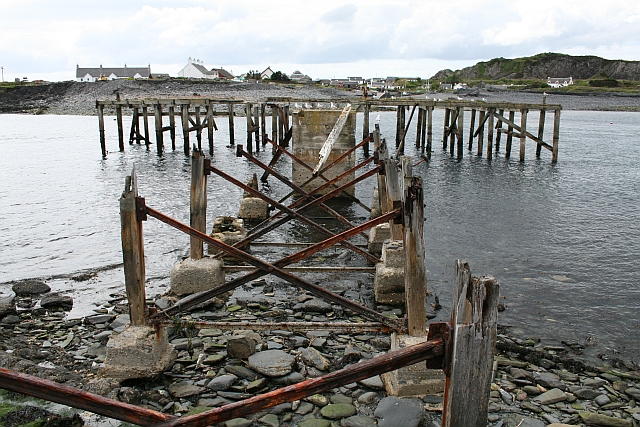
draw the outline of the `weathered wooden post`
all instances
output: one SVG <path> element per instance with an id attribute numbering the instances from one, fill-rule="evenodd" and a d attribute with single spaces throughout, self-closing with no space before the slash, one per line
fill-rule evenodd
<path id="1" fill-rule="evenodd" d="M 123 125 L 122 106 L 120 105 L 116 105 L 116 112 L 117 122 L 118 132 L 119 150 L 124 153 L 124 142 Z"/>
<path id="2" fill-rule="evenodd" d="M 150 144 L 149 131 L 148 113 L 148 109 L 147 105 L 143 105 L 143 118 L 144 132 L 144 136 L 145 144 L 148 150 Z"/>
<path id="3" fill-rule="evenodd" d="M 275 104 L 271 104 L 271 141 L 278 144 L 278 131 L 279 127 L 278 120 L 278 110 Z M 272 147 L 272 151 L 274 154 L 277 150 L 275 146 Z"/>
<path id="4" fill-rule="evenodd" d="M 215 122 L 213 112 L 213 105 L 209 102 L 207 103 L 206 116 L 208 133 L 208 137 L 209 151 L 210 156 L 213 156 L 214 150 L 214 134 Z"/>
<path id="5" fill-rule="evenodd" d="M 162 107 L 160 103 L 154 104 L 154 117 L 156 138 L 157 152 L 158 156 L 163 154 L 163 132 L 162 111 Z"/>
<path id="6" fill-rule="evenodd" d="M 484 128 L 485 118 L 486 112 L 483 110 L 480 111 L 479 120 L 479 126 L 476 132 L 477 134 L 478 139 L 477 141 L 478 145 L 477 150 L 477 156 L 482 156 L 483 149 L 484 135 Z"/>
<path id="7" fill-rule="evenodd" d="M 133 113 L 131 125 L 130 134 L 129 144 L 131 145 L 135 142 L 139 144 L 138 134 L 139 132 L 139 111 L 138 107 L 133 107 Z"/>
<path id="8" fill-rule="evenodd" d="M 251 154 L 253 151 L 253 138 L 252 140 L 253 134 L 252 107 L 252 103 L 246 103 L 245 106 L 246 123 L 247 143 L 247 151 Z"/>
<path id="9" fill-rule="evenodd" d="M 195 229 L 203 233 L 207 233 L 206 226 L 207 196 L 207 177 L 205 173 L 205 157 L 201 150 L 194 147 L 192 155 L 192 163 L 190 195 L 190 226 Z M 195 260 L 202 259 L 204 255 L 203 241 L 194 237 L 190 237 L 190 257 Z"/>
<path id="10" fill-rule="evenodd" d="M 498 153 L 500 149 L 501 136 L 503 131 L 502 127 L 503 123 L 501 119 L 504 115 L 504 109 L 500 109 L 499 112 L 499 116 L 500 116 L 497 120 L 496 128 L 497 130 L 496 139 L 495 152 Z"/>
<path id="11" fill-rule="evenodd" d="M 422 109 L 422 123 L 420 139 L 421 140 L 420 145 L 422 153 L 424 153 L 426 144 L 427 122 L 427 109 Z"/>
<path id="12" fill-rule="evenodd" d="M 447 149 L 447 137 L 449 129 L 449 125 L 451 112 L 452 111 L 448 108 L 445 109 L 444 120 L 443 136 L 442 145 L 442 149 L 445 150 Z"/>
<path id="13" fill-rule="evenodd" d="M 425 250 L 423 238 L 423 191 L 421 178 L 413 176 L 411 157 L 402 156 L 404 220 L 404 239 L 405 261 L 404 269 L 406 310 L 408 322 L 408 336 L 426 336 L 426 289 Z"/>
<path id="14" fill-rule="evenodd" d="M 183 147 L 185 155 L 189 155 L 190 150 L 189 139 L 189 104 L 182 104 L 181 107 L 182 131 L 183 129 Z"/>
<path id="15" fill-rule="evenodd" d="M 281 137 L 281 143 L 283 143 L 285 147 L 288 147 L 290 143 L 290 139 L 286 139 L 285 136 L 289 131 L 290 127 L 290 109 L 289 105 L 285 105 L 283 108 L 283 131 Z"/>
<path id="16" fill-rule="evenodd" d="M 489 114 L 487 127 L 488 131 L 487 140 L 487 159 L 492 159 L 493 148 L 494 132 L 494 118 L 495 108 L 489 108 L 488 114 Z"/>
<path id="17" fill-rule="evenodd" d="M 539 140 L 543 140 L 544 130 L 546 117 L 546 111 L 543 107 L 540 111 L 539 119 L 538 134 L 538 138 Z M 540 157 L 542 146 L 542 144 L 538 143 L 537 142 L 536 153 L 536 157 Z"/>
<path id="18" fill-rule="evenodd" d="M 369 137 L 370 133 L 370 104 L 366 101 L 364 105 L 363 120 L 363 129 L 362 138 L 363 140 Z M 363 147 L 364 156 L 369 157 L 369 145 L 367 142 Z"/>
<path id="19" fill-rule="evenodd" d="M 104 119 L 103 115 L 104 107 L 102 104 L 97 103 L 98 116 L 99 120 L 99 132 L 101 149 L 103 158 L 106 158 L 107 153 L 106 146 L 105 130 Z"/>
<path id="20" fill-rule="evenodd" d="M 125 178 L 125 188 L 120 200 L 121 233 L 126 292 L 128 301 L 131 326 L 143 326 L 147 324 L 148 312 L 146 304 L 144 247 L 142 221 L 145 213 L 138 210 L 137 201 L 138 194 L 137 187 L 137 178 L 134 166 L 131 175 Z"/>
<path id="21" fill-rule="evenodd" d="M 261 105 L 260 103 L 260 113 L 261 135 L 261 142 L 264 147 L 267 143 L 266 118 L 266 104 L 262 103 Z"/>
<path id="22" fill-rule="evenodd" d="M 228 103 L 228 109 L 229 131 L 229 141 L 231 146 L 235 146 L 235 139 L 234 122 L 235 110 L 234 103 Z"/>
<path id="23" fill-rule="evenodd" d="M 456 131 L 457 135 L 457 158 L 462 160 L 463 156 L 463 142 L 464 134 L 463 136 L 464 126 L 464 107 L 458 107 L 458 117 L 457 119 L 458 123 Z"/>
<path id="24" fill-rule="evenodd" d="M 446 385 L 442 416 L 442 427 L 486 427 L 497 329 L 499 290 L 499 283 L 492 276 L 472 277 L 468 264 L 457 259 L 455 269 L 456 277 L 451 318 L 451 337 L 453 344 L 449 346 L 451 350 L 449 369 Z"/>
<path id="25" fill-rule="evenodd" d="M 458 119 L 459 111 L 457 107 L 456 109 L 452 109 L 450 122 L 449 139 L 449 151 L 451 156 L 454 156 L 455 139 L 458 129 Z"/>
<path id="26" fill-rule="evenodd" d="M 202 150 L 202 130 L 201 119 L 200 108 L 199 106 L 195 106 L 195 124 L 196 132 L 197 146 L 198 150 Z"/>
<path id="27" fill-rule="evenodd" d="M 398 105 L 397 109 L 397 113 L 398 123 L 396 131 L 396 147 L 400 147 L 401 144 L 404 139 L 405 128 L 406 122 L 405 118 L 406 114 L 405 105 Z"/>
<path id="28" fill-rule="evenodd" d="M 505 153 L 505 157 L 508 158 L 510 157 L 512 145 L 513 136 L 513 132 L 514 128 L 511 124 L 508 125 L 507 134 L 507 139 Z M 509 122 L 511 123 L 515 123 L 515 111 L 511 110 L 510 112 L 509 110 Z"/>
<path id="29" fill-rule="evenodd" d="M 428 107 L 427 131 L 427 142 L 426 146 L 427 158 L 429 159 L 431 158 L 432 144 L 432 136 L 433 136 L 432 132 L 433 128 L 433 114 L 434 106 Z"/>
<path id="30" fill-rule="evenodd" d="M 557 162 L 558 156 L 559 135 L 560 121 L 560 110 L 556 109 L 554 113 L 554 125 L 552 145 L 552 162 Z"/>
<path id="31" fill-rule="evenodd" d="M 420 148 L 422 129 L 423 119 L 422 112 L 423 114 L 423 110 L 420 106 L 418 109 L 417 123 L 416 128 L 416 133 L 415 144 L 416 148 Z"/>
<path id="32" fill-rule="evenodd" d="M 470 126 L 469 131 L 468 146 L 468 150 L 472 152 L 473 145 L 474 133 L 475 129 L 476 109 L 472 109 L 471 112 Z"/>
<path id="33" fill-rule="evenodd" d="M 176 147 L 175 144 L 176 138 L 175 113 L 175 109 L 173 105 L 172 105 L 170 106 L 169 107 L 169 120 L 170 134 L 172 146 L 172 151 L 175 151 Z"/>
<path id="34" fill-rule="evenodd" d="M 394 203 L 402 202 L 402 193 L 401 186 L 398 175 L 398 170 L 395 161 L 391 159 L 384 159 L 384 166 L 386 181 L 386 191 L 387 207 L 386 212 L 391 212 L 394 208 Z M 391 240 L 404 240 L 404 235 L 403 226 L 401 223 L 397 225 L 393 219 L 390 222 Z"/>
<path id="35" fill-rule="evenodd" d="M 526 131 L 526 127 L 528 111 L 527 109 L 521 109 L 520 142 L 520 160 L 521 162 L 525 160 L 525 153 Z"/>

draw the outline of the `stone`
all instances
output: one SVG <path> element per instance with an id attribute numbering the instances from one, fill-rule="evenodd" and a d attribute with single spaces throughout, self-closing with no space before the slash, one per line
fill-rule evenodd
<path id="1" fill-rule="evenodd" d="M 633 387 L 629 387 L 624 390 L 625 394 L 629 395 L 630 396 L 635 399 L 635 400 L 640 401 L 640 389 Z"/>
<path id="2" fill-rule="evenodd" d="M 414 399 L 403 399 L 391 396 L 382 399 L 375 410 L 374 414 L 378 421 L 379 427 L 417 427 L 422 423 L 424 416 L 422 400 Z"/>
<path id="3" fill-rule="evenodd" d="M 533 418 L 521 415 L 515 414 L 508 414 L 504 419 L 503 427 L 545 427 L 546 423 L 540 420 Z"/>
<path id="4" fill-rule="evenodd" d="M 231 246 L 245 238 L 247 233 L 244 227 L 244 220 L 229 216 L 219 216 L 215 218 L 210 237 L 211 237 L 224 243 Z M 208 245 L 208 253 L 213 256 L 221 251 L 212 245 Z M 243 250 L 247 250 L 249 246 L 248 245 L 243 248 Z"/>
<path id="5" fill-rule="evenodd" d="M 10 297 L 0 298 L 0 318 L 1 318 L 9 314 L 13 314 L 16 313 L 15 304 L 15 297 L 13 296 L 8 296 Z"/>
<path id="6" fill-rule="evenodd" d="M 229 389 L 234 382 L 239 378 L 232 374 L 225 374 L 216 377 L 211 380 L 206 386 L 208 388 L 215 391 L 223 391 Z"/>
<path id="7" fill-rule="evenodd" d="M 373 402 L 377 397 L 379 393 L 373 392 L 366 392 L 357 397 L 357 401 L 362 404 L 369 404 Z"/>
<path id="8" fill-rule="evenodd" d="M 390 226 L 387 222 L 383 224 L 380 224 L 372 228 L 370 231 L 368 242 L 368 252 L 377 255 L 381 255 L 382 251 L 383 243 L 391 237 Z"/>
<path id="9" fill-rule="evenodd" d="M 225 422 L 225 426 L 228 427 L 248 427 L 253 425 L 253 421 L 245 418 L 236 418 Z"/>
<path id="10" fill-rule="evenodd" d="M 108 323 L 112 322 L 115 318 L 116 316 L 112 314 L 100 314 L 102 315 L 98 315 L 85 317 L 85 322 L 93 325 L 103 323 Z"/>
<path id="11" fill-rule="evenodd" d="M 608 416 L 600 414 L 583 411 L 579 411 L 579 415 L 583 422 L 588 426 L 613 427 L 632 427 L 633 425 L 630 420 L 613 417 Z"/>
<path id="12" fill-rule="evenodd" d="M 277 415 L 273 414 L 267 414 L 259 419 L 258 421 L 263 424 L 269 427 L 279 427 L 280 423 Z"/>
<path id="13" fill-rule="evenodd" d="M 59 293 L 53 293 L 45 295 L 41 298 L 40 302 L 40 306 L 43 308 L 54 309 L 61 308 L 65 310 L 70 310 L 73 306 L 73 298 L 69 296 L 63 295 Z"/>
<path id="14" fill-rule="evenodd" d="M 306 364 L 314 367 L 318 369 L 323 371 L 327 371 L 330 367 L 330 363 L 319 351 L 314 348 L 304 348 L 300 350 L 300 354 L 303 360 Z"/>
<path id="15" fill-rule="evenodd" d="M 329 400 L 323 395 L 319 394 L 315 394 L 308 397 L 306 399 L 310 402 L 317 406 L 323 407 L 329 404 Z"/>
<path id="16" fill-rule="evenodd" d="M 268 209 L 269 205 L 266 201 L 256 197 L 246 197 L 242 199 L 240 207 L 238 213 L 238 218 L 251 222 L 262 221 L 268 218 L 269 214 Z"/>
<path id="17" fill-rule="evenodd" d="M 328 420 L 321 419 L 315 418 L 311 418 L 303 421 L 298 424 L 298 427 L 331 427 L 331 422 Z"/>
<path id="18" fill-rule="evenodd" d="M 377 425 L 374 419 L 367 417 L 359 416 L 355 415 L 350 417 L 342 419 L 341 422 L 341 427 L 374 427 Z"/>
<path id="19" fill-rule="evenodd" d="M 223 361 L 225 357 L 224 355 L 218 354 L 211 354 L 213 355 L 209 355 L 201 362 L 207 365 L 214 365 L 219 363 Z"/>
<path id="20" fill-rule="evenodd" d="M 266 386 L 268 382 L 266 378 L 261 378 L 256 380 L 249 383 L 245 388 L 245 389 L 248 393 L 252 393 L 256 392 L 260 390 Z"/>
<path id="21" fill-rule="evenodd" d="M 46 293 L 51 291 L 51 288 L 42 281 L 34 280 L 29 280 L 14 284 L 12 287 L 13 292 L 18 296 L 23 296 L 38 295 Z"/>
<path id="22" fill-rule="evenodd" d="M 323 407 L 320 412 L 323 417 L 330 419 L 340 419 L 352 416 L 356 413 L 356 408 L 350 404 L 329 404 Z"/>
<path id="23" fill-rule="evenodd" d="M 223 406 L 233 402 L 232 401 L 228 399 L 220 397 L 215 397 L 217 398 L 207 398 L 199 399 L 198 402 L 198 406 L 215 407 Z"/>
<path id="24" fill-rule="evenodd" d="M 581 399 L 592 400 L 601 395 L 602 395 L 602 392 L 596 390 L 588 389 L 579 389 L 573 392 L 573 394 L 577 397 Z"/>
<path id="25" fill-rule="evenodd" d="M 256 345 L 256 341 L 246 335 L 233 335 L 227 339 L 227 354 L 229 358 L 244 359 L 242 360 L 248 359 L 251 355 L 255 353 Z"/>
<path id="26" fill-rule="evenodd" d="M 231 373 L 241 378 L 246 379 L 250 381 L 254 381 L 262 377 L 258 373 L 244 366 L 238 365 L 226 365 L 225 368 L 228 373 Z"/>
<path id="27" fill-rule="evenodd" d="M 162 327 L 158 329 L 146 326 L 131 326 L 121 333 L 113 333 L 106 345 L 105 365 L 99 372 L 102 376 L 121 379 L 144 378 L 152 377 L 168 369 L 173 363 L 177 357 L 177 352 L 168 342 L 166 328 Z"/>
<path id="28" fill-rule="evenodd" d="M 198 260 L 189 258 L 177 263 L 171 273 L 171 291 L 179 296 L 196 293 L 208 290 L 225 283 L 225 277 L 223 269 L 223 260 L 206 257 Z"/>
<path id="29" fill-rule="evenodd" d="M 599 406 L 603 406 L 608 404 L 611 403 L 611 400 L 608 395 L 604 394 L 601 394 L 594 399 L 594 402 Z"/>
<path id="30" fill-rule="evenodd" d="M 374 294 L 376 302 L 380 304 L 385 304 L 400 305 L 405 303 L 404 288 L 404 268 L 389 268 L 384 265 L 384 263 L 377 263 L 374 281 Z"/>
<path id="31" fill-rule="evenodd" d="M 295 384 L 305 380 L 305 377 L 301 374 L 297 372 L 291 372 L 290 374 L 280 377 L 271 378 L 271 381 L 276 384 L 284 386 L 289 385 Z"/>
<path id="32" fill-rule="evenodd" d="M 539 373 L 535 372 L 534 375 L 535 382 L 546 388 L 546 389 L 557 388 L 564 391 L 568 389 L 564 382 L 560 380 L 558 376 L 549 372 L 545 372 Z"/>
<path id="33" fill-rule="evenodd" d="M 359 384 L 368 388 L 376 390 L 383 390 L 385 387 L 380 375 L 378 375 L 359 381 Z"/>
<path id="34" fill-rule="evenodd" d="M 554 423 L 550 424 L 546 427 L 576 427 L 568 424 L 558 423 L 557 423 Z"/>
<path id="35" fill-rule="evenodd" d="M 404 269 L 405 263 L 405 253 L 402 240 L 391 240 L 384 243 L 382 247 L 382 261 L 386 268 L 399 268 Z"/>
<path id="36" fill-rule="evenodd" d="M 291 355 L 281 350 L 266 350 L 254 354 L 248 358 L 248 364 L 250 368 L 264 375 L 271 377 L 280 377 L 289 374 L 292 370 L 295 363 L 295 358 Z"/>
<path id="37" fill-rule="evenodd" d="M 567 395 L 560 389 L 554 388 L 538 396 L 536 396 L 533 400 L 543 405 L 547 405 L 563 401 L 567 399 Z"/>
<path id="38" fill-rule="evenodd" d="M 191 381 L 181 381 L 176 383 L 171 384 L 167 389 L 171 396 L 175 398 L 184 398 L 193 396 L 198 395 L 204 392 L 205 388 L 194 385 Z"/>
<path id="39" fill-rule="evenodd" d="M 302 311 L 307 312 L 328 313 L 334 310 L 330 304 L 322 299 L 316 298 L 307 301 L 302 304 Z"/>
<path id="40" fill-rule="evenodd" d="M 296 414 L 305 415 L 313 411 L 314 407 L 313 403 L 307 402 L 300 402 L 299 406 L 295 411 Z"/>
<path id="41" fill-rule="evenodd" d="M 291 402 L 286 402 L 272 407 L 269 410 L 270 413 L 278 415 L 291 411 L 292 407 L 292 406 Z"/>
<path id="42" fill-rule="evenodd" d="M 609 382 L 601 378 L 595 377 L 597 378 L 588 378 L 584 380 L 582 384 L 584 387 L 595 388 L 601 387 L 608 383 Z"/>

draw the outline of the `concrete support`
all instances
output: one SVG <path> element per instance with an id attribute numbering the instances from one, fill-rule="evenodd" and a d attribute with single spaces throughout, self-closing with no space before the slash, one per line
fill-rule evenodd
<path id="1" fill-rule="evenodd" d="M 176 264 L 171 273 L 171 291 L 179 296 L 205 291 L 225 283 L 225 278 L 223 270 L 223 260 L 205 257 L 197 260 L 188 258 Z"/>
<path id="2" fill-rule="evenodd" d="M 253 222 L 266 220 L 269 216 L 269 212 L 268 210 L 269 204 L 260 198 L 254 197 L 249 193 L 245 191 L 239 210 L 237 217 L 243 220 Z M 253 189 L 258 190 L 257 177 L 255 173 L 253 177 L 248 183 Z"/>
<path id="3" fill-rule="evenodd" d="M 368 249 L 369 253 L 377 255 L 381 255 L 384 242 L 390 239 L 391 235 L 390 226 L 388 223 L 384 223 L 372 228 L 370 231 L 368 242 Z"/>
<path id="4" fill-rule="evenodd" d="M 225 216 L 220 216 L 215 218 L 213 227 L 210 236 L 228 245 L 233 245 L 246 237 L 247 233 L 244 227 L 244 221 L 235 217 Z M 211 245 L 208 245 L 208 254 L 215 255 L 221 251 Z M 242 248 L 246 252 L 250 249 L 248 244 Z"/>
<path id="5" fill-rule="evenodd" d="M 404 276 L 405 254 L 402 240 L 392 240 L 384 242 L 382 246 L 382 262 L 376 265 L 376 272 L 374 282 L 374 293 L 376 302 L 384 304 L 405 305 L 405 281 Z"/>

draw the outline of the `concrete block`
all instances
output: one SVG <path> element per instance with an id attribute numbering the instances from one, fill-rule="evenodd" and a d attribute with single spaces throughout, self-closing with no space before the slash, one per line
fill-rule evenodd
<path id="1" fill-rule="evenodd" d="M 398 268 L 388 268 L 382 263 L 378 263 L 376 266 L 376 272 L 374 282 L 374 295 L 377 303 L 398 305 L 405 304 L 405 295 L 404 290 L 405 286 L 404 281 L 404 269 Z"/>
<path id="2" fill-rule="evenodd" d="M 383 243 L 391 237 L 390 226 L 387 222 L 373 227 L 370 231 L 368 243 L 368 250 L 371 254 L 380 255 L 382 251 Z"/>
<path id="3" fill-rule="evenodd" d="M 168 341 L 166 328 L 158 325 L 158 329 L 146 326 L 130 326 L 121 333 L 113 333 L 106 345 L 106 351 L 105 366 L 98 372 L 102 376 L 119 379 L 147 378 L 155 376 L 168 369 L 174 362 L 178 353 Z"/>
<path id="4" fill-rule="evenodd" d="M 240 207 L 238 214 L 238 218 L 248 221 L 263 221 L 269 217 L 268 208 L 268 203 L 260 198 L 251 197 L 247 197 L 242 199 Z"/>
<path id="5" fill-rule="evenodd" d="M 224 284 L 225 280 L 223 269 L 223 262 L 222 260 L 205 257 L 198 260 L 188 258 L 176 264 L 171 274 L 171 291 L 179 296 L 205 291 L 217 286 Z"/>
<path id="6" fill-rule="evenodd" d="M 380 216 L 382 212 L 381 209 L 379 197 L 379 193 L 377 187 L 373 190 L 371 205 L 370 219 L 372 219 L 376 218 Z"/>
<path id="7" fill-rule="evenodd" d="M 246 237 L 247 233 L 244 227 L 244 221 L 238 218 L 227 216 L 219 216 L 214 220 L 214 224 L 210 236 L 228 245 L 233 245 Z M 221 251 L 212 245 L 208 245 L 208 254 L 215 255 Z M 249 245 L 242 248 L 245 252 L 249 250 Z"/>
<path id="8" fill-rule="evenodd" d="M 405 253 L 402 240 L 398 240 L 394 241 L 385 242 L 382 247 L 382 255 L 381 259 L 387 268 L 400 268 L 404 269 L 405 265 Z"/>
<path id="9" fill-rule="evenodd" d="M 444 372 L 440 369 L 426 369 L 426 362 L 420 362 L 381 375 L 386 390 L 389 395 L 402 397 L 415 396 L 423 396 L 429 394 L 443 393 L 445 387 L 445 377 Z M 422 343 L 426 341 L 428 337 L 413 337 L 406 335 L 399 335 L 394 333 L 391 337 L 391 351 Z"/>

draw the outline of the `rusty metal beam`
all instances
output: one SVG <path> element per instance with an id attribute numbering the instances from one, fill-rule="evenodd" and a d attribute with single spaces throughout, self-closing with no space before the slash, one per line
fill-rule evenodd
<path id="1" fill-rule="evenodd" d="M 320 377 L 314 378 L 270 392 L 244 400 L 232 403 L 216 409 L 190 416 L 161 423 L 156 427 L 176 427 L 180 426 L 203 427 L 220 423 L 232 419 L 258 412 L 283 403 L 301 399 L 305 397 L 400 368 L 443 355 L 444 347 L 444 341 L 440 338 L 391 352 L 372 359 L 348 366 L 342 369 Z"/>
<path id="2" fill-rule="evenodd" d="M 267 274 L 272 274 L 331 302 L 333 302 L 353 311 L 366 315 L 384 324 L 396 329 L 401 330 L 404 326 L 398 321 L 389 318 L 373 310 L 342 297 L 306 280 L 302 279 L 283 270 L 277 266 L 261 260 L 250 255 L 232 246 L 226 244 L 184 224 L 152 208 L 145 206 L 146 214 L 191 236 L 196 237 L 224 252 L 261 270 Z"/>
<path id="3" fill-rule="evenodd" d="M 195 329 L 212 328 L 227 330 L 242 330 L 265 331 L 283 330 L 295 332 L 319 330 L 330 330 L 334 332 L 338 331 L 348 333 L 372 332 L 379 333 L 390 333 L 394 331 L 392 328 L 378 323 L 366 322 L 357 323 L 353 322 L 258 322 L 239 319 L 238 321 L 218 321 L 206 322 L 202 321 L 194 323 Z M 162 322 L 168 326 L 172 325 L 172 320 L 166 320 Z"/>
<path id="4" fill-rule="evenodd" d="M 84 410 L 119 420 L 143 426 L 153 426 L 177 417 L 107 398 L 65 385 L 10 370 L 0 367 L 0 388 Z"/>
<path id="5" fill-rule="evenodd" d="M 373 273 L 376 271 L 376 267 L 349 267 L 345 266 L 329 267 L 324 267 L 302 266 L 300 267 L 284 267 L 283 270 L 290 272 L 321 272 L 326 273 L 349 272 L 362 272 Z M 252 271 L 255 269 L 251 266 L 235 265 L 222 266 L 224 272 L 231 272 Z"/>

